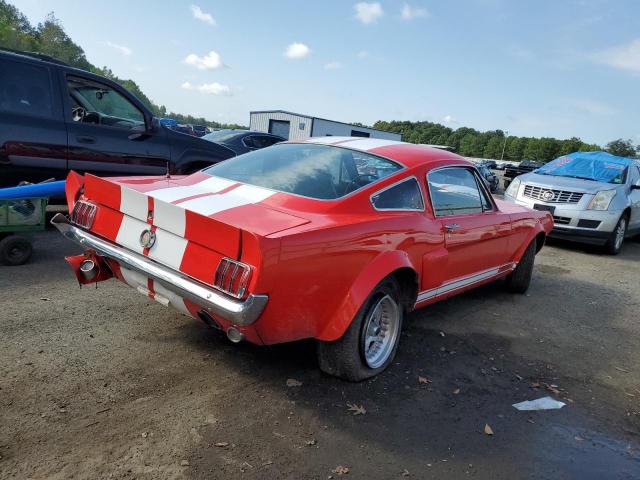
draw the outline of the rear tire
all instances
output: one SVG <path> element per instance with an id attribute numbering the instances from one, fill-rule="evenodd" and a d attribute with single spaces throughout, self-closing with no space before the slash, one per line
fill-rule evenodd
<path id="1" fill-rule="evenodd" d="M 11 235 L 0 240 L 0 264 L 12 266 L 22 265 L 28 261 L 32 254 L 32 245 L 26 238 L 16 235 Z"/>
<path id="2" fill-rule="evenodd" d="M 520 261 L 514 271 L 506 277 L 506 286 L 507 290 L 513 293 L 518 293 L 522 294 L 527 291 L 531 282 L 536 251 L 536 240 L 534 239 L 529 245 L 525 251 Z"/>
<path id="3" fill-rule="evenodd" d="M 628 217 L 625 212 L 620 218 L 603 249 L 609 254 L 612 255 L 616 255 L 620 253 L 626 235 L 628 223 Z"/>
<path id="4" fill-rule="evenodd" d="M 394 358 L 398 347 L 403 318 L 403 309 L 399 286 L 396 280 L 392 277 L 388 277 L 376 286 L 356 315 L 348 329 L 340 339 L 330 342 L 318 341 L 317 353 L 320 369 L 326 373 L 349 381 L 358 382 L 374 376 L 382 372 L 390 365 Z"/>

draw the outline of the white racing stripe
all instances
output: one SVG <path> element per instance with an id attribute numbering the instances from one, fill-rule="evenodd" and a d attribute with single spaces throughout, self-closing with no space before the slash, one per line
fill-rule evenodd
<path id="1" fill-rule="evenodd" d="M 190 186 L 184 186 L 172 187 L 149 191 L 147 195 L 165 202 L 172 202 L 196 195 L 211 193 L 216 193 L 225 189 L 239 182 L 237 182 L 213 176 L 202 181 Z"/>
<path id="2" fill-rule="evenodd" d="M 341 142 L 346 142 L 354 140 L 354 137 L 338 136 L 327 136 L 323 137 L 313 137 L 305 140 L 305 143 L 312 143 L 330 145 L 335 144 Z"/>
<path id="3" fill-rule="evenodd" d="M 140 192 L 121 186 L 121 203 L 120 210 L 125 214 L 144 221 L 147 217 L 148 211 L 148 201 L 146 195 Z"/>
<path id="4" fill-rule="evenodd" d="M 181 237 L 184 237 L 185 233 L 186 218 L 184 209 L 177 205 L 176 205 L 162 201 L 154 201 L 154 219 L 153 223 L 159 227 Z"/>
<path id="5" fill-rule="evenodd" d="M 149 251 L 148 257 L 174 269 L 179 271 L 188 241 L 183 238 L 166 231 L 158 229 L 156 232 L 156 241 Z"/>
<path id="6" fill-rule="evenodd" d="M 116 243 L 125 247 L 137 253 L 142 254 L 144 249 L 140 244 L 140 236 L 143 230 L 150 228 L 148 224 L 144 222 L 126 215 L 124 215 L 116 239 Z M 145 209 L 146 207 L 146 199 L 145 201 Z"/>
<path id="7" fill-rule="evenodd" d="M 205 216 L 209 216 L 222 211 L 241 206 L 260 202 L 275 194 L 276 192 L 264 188 L 248 185 L 242 185 L 224 194 L 202 197 L 186 201 L 178 204 L 183 208 Z"/>
<path id="8" fill-rule="evenodd" d="M 167 289 L 155 281 L 152 287 L 157 294 L 155 299 L 167 307 L 167 300 L 169 305 L 186 315 L 191 316 L 191 315 L 185 305 L 183 298 Z M 150 292 L 148 288 L 148 278 L 144 275 L 138 272 L 121 267 L 121 273 L 126 284 L 133 288 L 137 289 L 141 293 L 147 296 Z"/>
<path id="9" fill-rule="evenodd" d="M 403 142 L 396 141 L 383 139 L 368 138 L 366 139 L 361 139 L 355 140 L 351 142 L 347 142 L 343 144 L 345 147 L 363 151 L 369 151 L 376 148 L 388 146 L 395 145 L 403 144 Z"/>

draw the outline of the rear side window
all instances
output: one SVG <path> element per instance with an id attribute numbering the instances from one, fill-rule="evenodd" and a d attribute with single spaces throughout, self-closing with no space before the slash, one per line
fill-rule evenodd
<path id="1" fill-rule="evenodd" d="M 471 170 L 465 168 L 455 167 L 433 171 L 428 174 L 428 183 L 435 216 L 443 216 L 482 213 L 490 204 L 484 197 L 480 190 L 475 176 Z"/>
<path id="2" fill-rule="evenodd" d="M 411 210 L 420 211 L 424 210 L 424 205 L 420 188 L 416 179 L 412 177 L 378 192 L 371 196 L 371 202 L 376 210 Z"/>
<path id="3" fill-rule="evenodd" d="M 17 114 L 49 118 L 54 117 L 53 95 L 49 70 L 45 67 L 3 59 L 0 59 L 0 111 Z"/>
<path id="4" fill-rule="evenodd" d="M 340 147 L 310 144 L 278 144 L 269 148 L 257 150 L 219 163 L 204 170 L 207 174 L 287 193 L 318 199 L 332 200 L 337 199 L 401 170 L 402 166 L 390 160 L 373 155 Z"/>

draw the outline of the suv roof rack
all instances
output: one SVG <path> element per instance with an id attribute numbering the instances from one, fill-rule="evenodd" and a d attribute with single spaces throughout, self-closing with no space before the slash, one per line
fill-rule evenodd
<path id="1" fill-rule="evenodd" d="M 36 52 L 29 52 L 18 50 L 2 47 L 0 47 L 0 51 L 2 51 L 20 55 L 45 61 L 66 66 L 70 66 L 70 65 L 58 59 L 45 54 L 40 53 Z"/>

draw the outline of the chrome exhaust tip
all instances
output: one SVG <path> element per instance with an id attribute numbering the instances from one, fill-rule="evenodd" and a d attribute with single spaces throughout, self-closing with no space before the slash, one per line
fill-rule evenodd
<path id="1" fill-rule="evenodd" d="M 94 261 L 90 259 L 87 259 L 82 261 L 79 268 L 81 274 L 85 279 L 89 281 L 93 279 L 97 276 L 98 272 L 98 267 Z"/>
<path id="2" fill-rule="evenodd" d="M 233 343 L 239 343 L 243 341 L 245 337 L 245 335 L 235 327 L 229 327 L 226 332 L 228 339 Z"/>

